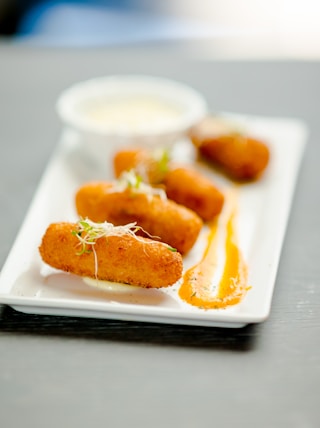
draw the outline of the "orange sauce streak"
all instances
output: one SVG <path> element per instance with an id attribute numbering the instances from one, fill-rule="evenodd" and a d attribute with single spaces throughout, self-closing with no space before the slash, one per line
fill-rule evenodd
<path id="1" fill-rule="evenodd" d="M 242 299 L 249 288 L 247 284 L 247 268 L 245 264 L 240 249 L 237 247 L 234 220 L 235 222 L 235 215 L 233 212 L 228 219 L 226 227 L 225 250 L 225 263 L 222 275 L 216 289 L 218 291 L 212 291 L 212 281 L 216 268 L 217 236 L 218 225 L 217 221 L 213 222 L 210 227 L 206 249 L 200 262 L 186 271 L 184 275 L 182 284 L 178 292 L 180 297 L 189 304 L 205 309 L 212 309 L 225 308 L 230 305 L 238 304 Z"/>

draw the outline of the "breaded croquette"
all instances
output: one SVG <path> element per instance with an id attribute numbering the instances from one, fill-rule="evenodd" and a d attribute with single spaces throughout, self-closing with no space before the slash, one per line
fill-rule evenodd
<path id="1" fill-rule="evenodd" d="M 179 168 L 175 168 L 167 172 L 164 182 L 168 198 L 171 199 L 180 204 L 186 206 L 194 211 L 205 221 L 211 220 L 221 212 L 224 202 L 224 195 L 212 184 L 211 180 L 200 174 L 195 170 L 189 168 L 181 167 Z"/>
<path id="2" fill-rule="evenodd" d="M 113 160 L 114 174 L 117 179 L 124 171 L 128 171 L 133 169 L 137 170 L 140 160 L 141 154 L 145 152 L 137 148 L 128 148 L 128 149 L 117 151 L 114 155 Z M 143 158 L 142 160 L 143 164 L 145 163 Z"/>
<path id="3" fill-rule="evenodd" d="M 179 204 L 183 205 L 197 213 L 204 221 L 208 221 L 212 219 L 221 212 L 224 202 L 224 196 L 220 190 L 214 185 L 212 181 L 195 169 L 188 166 L 181 166 L 169 161 L 168 155 L 158 156 L 158 162 L 155 154 L 151 151 L 144 149 L 129 149 L 118 151 L 114 157 L 114 172 L 116 177 L 119 177 L 124 171 L 135 170 L 137 174 L 141 175 L 147 182 L 153 185 L 164 184 L 167 197 Z"/>
<path id="4" fill-rule="evenodd" d="M 185 254 L 191 249 L 197 239 L 203 224 L 201 218 L 191 210 L 168 199 L 156 195 L 136 192 L 135 189 L 128 188 L 119 192 L 114 184 L 109 182 L 94 182 L 85 184 L 76 192 L 75 201 L 77 211 L 79 216 L 89 218 L 96 222 L 100 222 L 107 221 L 116 225 L 123 225 L 128 223 L 135 222 L 153 239 L 158 239 L 177 249 L 180 253 Z"/>
<path id="5" fill-rule="evenodd" d="M 87 243 L 81 243 L 79 237 L 84 237 L 85 232 L 80 232 L 78 223 L 63 223 L 50 224 L 43 237 L 39 250 L 43 261 L 54 268 L 80 276 L 150 288 L 166 287 L 174 284 L 181 278 L 183 266 L 182 256 L 163 243 L 126 233 L 122 235 L 114 235 L 100 236 L 93 241 L 88 238 Z"/>
<path id="6" fill-rule="evenodd" d="M 154 185 L 162 183 L 169 168 L 169 154 L 167 150 L 150 150 L 137 147 L 135 148 L 129 148 L 120 150 L 115 153 L 113 160 L 114 173 L 116 178 L 120 177 L 123 172 L 133 170 L 147 183 Z"/>
<path id="7" fill-rule="evenodd" d="M 221 131 L 217 125 L 215 118 L 208 117 L 192 129 L 190 133 L 190 137 L 193 143 L 198 149 L 199 153 L 206 159 L 214 165 L 220 167 L 228 175 L 232 178 L 238 180 L 252 180 L 258 178 L 268 165 L 270 154 L 268 146 L 263 142 L 249 136 L 243 132 L 226 128 Z"/>

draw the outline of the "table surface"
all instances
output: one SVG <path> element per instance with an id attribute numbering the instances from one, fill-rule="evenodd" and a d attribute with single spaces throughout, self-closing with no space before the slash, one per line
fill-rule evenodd
<path id="1" fill-rule="evenodd" d="M 320 123 L 319 119 L 320 63 L 314 62 L 203 60 L 154 47 L 106 49 L 46 49 L 1 44 L 0 49 L 0 168 L 1 216 L 0 267 L 4 264 L 35 191 L 60 135 L 61 125 L 53 107 L 60 92 L 74 82 L 100 75 L 132 72 L 159 75 L 184 81 L 204 93 L 210 105 L 219 110 L 275 117 L 296 117 L 305 120 L 311 132 L 300 170 L 279 266 L 270 317 L 264 323 L 237 329 L 211 328 L 21 314 L 8 307 L 0 307 L 0 419 L 2 427 L 72 427 L 105 426 L 114 427 L 229 427 L 318 427 L 320 418 L 320 262 L 320 191 Z"/>

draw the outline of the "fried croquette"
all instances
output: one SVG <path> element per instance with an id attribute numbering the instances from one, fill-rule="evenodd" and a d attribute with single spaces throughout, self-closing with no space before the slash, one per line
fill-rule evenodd
<path id="1" fill-rule="evenodd" d="M 207 221 L 211 220 L 221 212 L 224 202 L 224 195 L 213 185 L 211 181 L 203 175 L 192 169 L 183 167 L 171 169 L 166 175 L 164 182 L 168 198 L 171 199 L 180 204 L 186 206 L 197 213 L 201 217 L 203 221 Z"/>
<path id="2" fill-rule="evenodd" d="M 163 182 L 169 166 L 169 160 L 167 151 L 151 151 L 147 149 L 137 148 L 128 148 L 116 152 L 113 159 L 113 163 L 114 173 L 116 178 L 120 177 L 124 171 L 134 170 L 146 182 L 152 185 L 160 184 Z"/>
<path id="3" fill-rule="evenodd" d="M 152 185 L 164 184 L 168 198 L 194 211 L 205 221 L 211 220 L 221 212 L 224 202 L 224 195 L 208 178 L 195 169 L 189 166 L 181 166 L 169 161 L 165 162 L 163 158 L 157 163 L 151 152 L 145 149 L 129 149 L 118 151 L 114 157 L 114 173 L 117 178 L 125 171 L 133 169 L 145 180 Z"/>
<path id="4" fill-rule="evenodd" d="M 81 244 L 77 236 L 78 230 L 78 225 L 73 223 L 52 223 L 46 230 L 39 248 L 40 254 L 44 262 L 54 268 L 81 276 L 150 288 L 166 287 L 174 284 L 181 278 L 183 266 L 181 253 L 175 252 L 165 244 L 145 238 L 130 235 L 116 236 L 103 236 L 98 238 L 92 246 L 88 245 L 85 251 L 80 251 Z"/>
<path id="5" fill-rule="evenodd" d="M 129 188 L 122 191 L 115 190 L 112 183 L 104 182 L 95 182 L 85 184 L 76 192 L 75 201 L 77 211 L 79 216 L 89 218 L 96 222 L 100 222 L 107 221 L 115 225 L 123 225 L 128 223 L 135 222 L 153 239 L 158 239 L 177 249 L 182 254 L 186 254 L 193 246 L 197 239 L 203 224 L 201 218 L 191 210 L 168 199 L 164 199 L 156 195 L 152 195 L 143 193 L 136 193 Z"/>
<path id="6" fill-rule="evenodd" d="M 190 137 L 193 143 L 197 148 L 200 155 L 214 165 L 220 168 L 228 175 L 232 178 L 238 180 L 251 180 L 259 178 L 269 163 L 270 153 L 268 146 L 263 142 L 236 130 L 223 130 L 221 133 L 217 128 L 214 118 L 208 118 L 205 119 L 190 131 Z"/>

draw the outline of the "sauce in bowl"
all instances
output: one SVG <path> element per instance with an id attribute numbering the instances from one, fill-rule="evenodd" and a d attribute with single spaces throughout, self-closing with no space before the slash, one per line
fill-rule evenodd
<path id="1" fill-rule="evenodd" d="M 97 101 L 96 104 L 86 109 L 85 114 L 88 120 L 94 124 L 110 132 L 125 130 L 128 131 L 138 131 L 136 130 L 147 131 L 150 129 L 162 128 L 169 125 L 182 115 L 183 109 L 161 100 L 154 97 L 142 96 L 137 96 L 103 101 Z"/>

